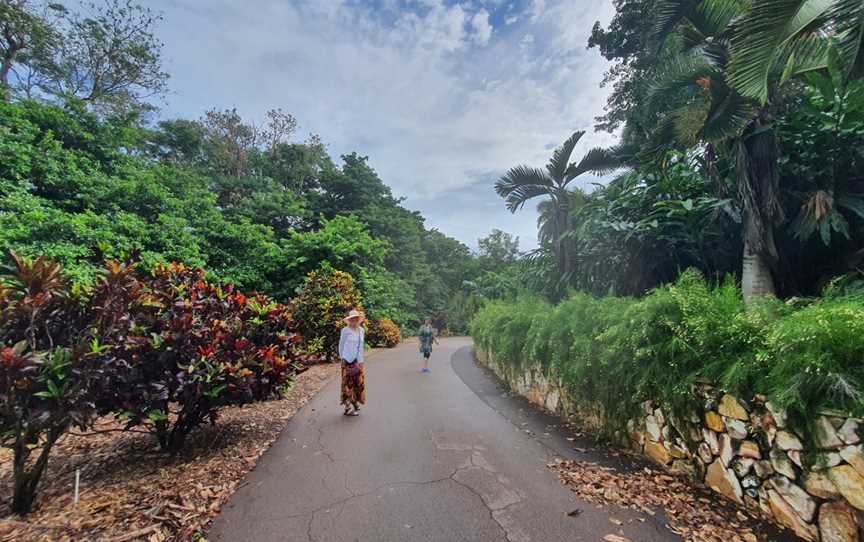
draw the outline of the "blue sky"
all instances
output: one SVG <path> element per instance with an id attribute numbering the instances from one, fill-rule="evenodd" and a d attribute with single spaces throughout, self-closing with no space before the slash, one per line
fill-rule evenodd
<path id="1" fill-rule="evenodd" d="M 246 119 L 260 119 L 267 109 L 280 107 L 298 117 L 300 140 L 312 133 L 320 134 L 334 157 L 353 151 L 370 156 L 370 162 L 397 195 L 406 197 L 405 206 L 422 211 L 428 224 L 475 247 L 477 239 L 496 227 L 520 236 L 524 249 L 536 245 L 534 205 L 512 216 L 492 189 L 494 180 L 511 166 L 524 163 L 542 167 L 554 147 L 576 130 L 589 130 L 577 152 L 614 142 L 613 135 L 592 132 L 593 118 L 602 111 L 607 91 L 598 87 L 606 64 L 596 51 L 585 48 L 594 21 L 608 22 L 614 11 L 610 0 L 254 0 L 152 0 L 146 3 L 166 16 L 158 31 L 171 81 L 162 116 L 199 117 L 206 109 L 236 107 Z"/>

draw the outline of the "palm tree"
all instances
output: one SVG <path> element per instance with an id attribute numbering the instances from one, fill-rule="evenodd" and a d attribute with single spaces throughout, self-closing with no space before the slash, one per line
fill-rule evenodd
<path id="1" fill-rule="evenodd" d="M 846 76 L 861 77 L 864 73 L 864 49 L 861 44 L 864 37 L 864 3 L 860 0 L 761 0 L 753 3 L 735 24 L 731 47 L 730 82 L 741 94 L 758 100 L 763 104 L 770 102 L 773 80 L 781 70 L 785 79 L 792 72 L 798 72 L 826 67 L 828 60 L 827 49 L 828 37 L 838 53 Z"/>
<path id="2" fill-rule="evenodd" d="M 743 61 L 732 57 L 737 39 L 741 39 L 741 21 L 754 12 L 745 0 L 661 0 L 657 6 L 657 35 L 671 47 L 678 46 L 679 50 L 660 70 L 652 89 L 652 99 L 668 101 L 670 96 L 677 96 L 681 101 L 667 113 L 656 134 L 658 142 L 673 140 L 688 146 L 701 145 L 709 156 L 719 152 L 727 155 L 734 168 L 739 204 L 742 210 L 744 248 L 742 274 L 742 288 L 746 300 L 775 293 L 771 268 L 777 257 L 773 227 L 784 217 L 779 200 L 778 145 L 773 122 L 775 114 L 774 106 L 781 83 L 792 76 L 818 67 L 816 60 L 823 49 L 815 35 L 808 43 L 807 55 L 802 41 L 779 39 L 774 45 L 774 56 L 764 74 L 764 81 L 771 91 L 761 100 L 739 92 L 733 82 L 742 79 L 742 72 L 752 68 Z"/>
<path id="3" fill-rule="evenodd" d="M 592 149 L 577 163 L 570 163 L 571 156 L 575 147 L 585 132 L 577 131 L 558 148 L 554 152 L 545 170 L 524 165 L 512 168 L 495 183 L 495 190 L 505 200 L 507 208 L 513 213 L 520 209 L 531 199 L 540 197 L 547 198 L 542 209 L 543 225 L 541 233 L 548 238 L 555 256 L 556 266 L 559 280 L 567 281 L 572 273 L 572 243 L 565 234 L 570 229 L 572 204 L 574 200 L 574 192 L 567 187 L 574 179 L 588 172 L 602 174 L 618 168 L 619 160 L 612 151 L 598 148 Z"/>
<path id="4" fill-rule="evenodd" d="M 549 246 L 554 245 L 555 241 L 568 232 L 573 230 L 575 226 L 574 221 L 575 216 L 588 202 L 590 197 L 582 188 L 576 187 L 569 191 L 569 201 L 567 205 L 571 219 L 562 232 L 560 225 L 556 219 L 558 210 L 558 207 L 555 201 L 551 199 L 541 201 L 537 206 L 537 213 L 538 241 L 540 245 L 545 245 Z"/>

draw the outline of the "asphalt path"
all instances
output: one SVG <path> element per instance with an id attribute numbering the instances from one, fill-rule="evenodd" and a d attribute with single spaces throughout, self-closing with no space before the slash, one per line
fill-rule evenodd
<path id="1" fill-rule="evenodd" d="M 534 410 L 521 400 L 503 392 L 494 379 L 474 364 L 470 338 L 443 339 L 431 358 L 432 374 L 422 374 L 416 343 L 406 343 L 392 350 L 379 351 L 367 361 L 367 405 L 359 417 L 345 417 L 338 402 L 339 382 L 331 382 L 296 414 L 282 435 L 260 461 L 217 518 L 207 538 L 212 541 L 512 541 L 600 541 L 611 533 L 637 542 L 680 540 L 663 526 L 662 515 L 637 521 L 634 513 L 612 508 L 600 509 L 575 497 L 546 465 L 556 457 L 578 457 L 594 459 L 592 450 L 577 449 L 556 420 Z M 608 458 L 598 451 L 596 459 L 602 463 Z"/>

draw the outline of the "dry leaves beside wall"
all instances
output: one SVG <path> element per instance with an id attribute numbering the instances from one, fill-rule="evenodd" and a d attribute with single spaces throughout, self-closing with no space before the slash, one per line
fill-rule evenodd
<path id="1" fill-rule="evenodd" d="M 697 489 L 682 479 L 648 467 L 630 473 L 618 472 L 613 469 L 586 462 L 560 460 L 548 466 L 558 473 L 564 483 L 582 500 L 602 506 L 611 505 L 626 508 L 652 516 L 661 511 L 668 517 L 670 529 L 681 536 L 684 540 L 700 542 L 755 542 L 768 539 L 764 534 L 757 531 L 755 525 L 756 519 L 743 509 L 737 509 L 722 498 L 707 490 Z"/>
<path id="2" fill-rule="evenodd" d="M 0 504 L 0 541 L 46 541 L 103 540 L 115 542 L 140 541 L 156 542 L 196 540 L 206 527 L 292 417 L 338 371 L 338 365 L 315 365 L 297 377 L 295 384 L 285 399 L 227 408 L 222 413 L 218 425 L 202 427 L 192 435 L 187 453 L 173 458 L 157 451 L 155 441 L 148 435 L 113 432 L 84 437 L 68 435 L 58 442 L 43 482 L 36 510 L 25 518 L 8 517 L 8 502 Z M 0 496 L 12 495 L 11 457 L 5 449 L 0 455 Z M 79 505 L 73 507 L 73 483 L 75 468 L 81 469 L 81 493 Z M 98 430 L 111 430 L 120 427 L 110 419 L 98 424 Z"/>

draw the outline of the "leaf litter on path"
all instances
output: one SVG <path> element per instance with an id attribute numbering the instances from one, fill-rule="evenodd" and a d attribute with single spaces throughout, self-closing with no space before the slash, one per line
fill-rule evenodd
<path id="1" fill-rule="evenodd" d="M 0 542 L 23 541 L 27 542 L 97 540 L 120 542 L 144 541 L 157 542 L 200 540 L 210 522 L 230 496 L 242 485 L 242 480 L 276 439 L 295 413 L 339 371 L 337 364 L 318 364 L 296 376 L 294 385 L 283 399 L 226 408 L 221 412 L 217 425 L 201 427 L 190 435 L 186 452 L 174 457 L 158 452 L 152 436 L 132 433 L 112 432 L 86 436 L 66 435 L 59 440 L 52 451 L 48 469 L 40 484 L 36 510 L 24 518 L 11 515 L 9 509 L 13 486 L 10 450 L 0 450 L 0 518 Z M 73 505 L 73 482 L 75 469 L 81 470 L 81 491 L 79 504 Z M 107 417 L 98 423 L 97 430 L 117 430 L 122 425 Z"/>
<path id="2" fill-rule="evenodd" d="M 580 499 L 602 507 L 611 505 L 652 516 L 659 510 L 663 510 L 669 521 L 668 528 L 689 542 L 755 542 L 768 539 L 762 533 L 763 526 L 750 511 L 739 508 L 705 488 L 693 486 L 684 479 L 653 468 L 647 467 L 630 472 L 623 472 L 590 462 L 560 459 L 548 465 Z M 614 534 L 608 534 L 603 539 L 608 542 L 627 542 L 627 538 Z M 615 525 L 621 525 L 620 521 L 613 518 L 609 521 Z"/>

